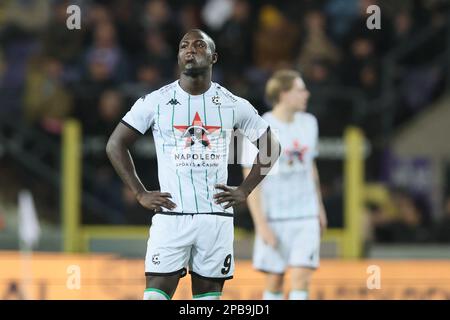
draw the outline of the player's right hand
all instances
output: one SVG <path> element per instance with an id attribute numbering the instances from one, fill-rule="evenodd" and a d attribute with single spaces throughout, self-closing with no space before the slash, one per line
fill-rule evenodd
<path id="1" fill-rule="evenodd" d="M 264 224 L 257 227 L 256 232 L 261 237 L 265 244 L 266 244 L 274 248 L 276 248 L 278 244 L 278 241 L 274 233 L 268 224 Z"/>
<path id="2" fill-rule="evenodd" d="M 162 211 L 161 206 L 169 210 L 172 210 L 176 208 L 176 204 L 169 199 L 172 197 L 170 193 L 162 193 L 158 191 L 144 191 L 140 193 L 136 196 L 139 203 L 144 207 L 151 210 L 155 210 L 157 212 Z"/>

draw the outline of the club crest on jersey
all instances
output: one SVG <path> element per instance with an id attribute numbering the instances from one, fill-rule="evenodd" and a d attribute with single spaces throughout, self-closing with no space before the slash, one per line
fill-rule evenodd
<path id="1" fill-rule="evenodd" d="M 156 265 L 159 265 L 160 263 L 160 255 L 161 254 L 157 253 L 153 255 L 152 258 L 152 263 Z"/>
<path id="2" fill-rule="evenodd" d="M 166 103 L 166 105 L 170 105 L 169 104 L 173 106 L 178 105 L 176 104 L 181 104 L 177 99 L 173 98 L 171 100 Z"/>
<path id="3" fill-rule="evenodd" d="M 205 147 L 211 148 L 209 138 L 208 140 L 208 135 L 221 128 L 220 126 L 208 126 L 203 124 L 197 111 L 191 125 L 187 126 L 183 125 L 174 125 L 174 128 L 184 133 L 183 135 L 186 139 L 185 149 L 186 148 L 190 147 L 197 143 L 199 143 Z"/>
<path id="4" fill-rule="evenodd" d="M 213 104 L 214 104 L 218 106 L 222 105 L 221 104 L 219 100 L 219 96 L 217 95 L 213 96 L 212 99 Z"/>

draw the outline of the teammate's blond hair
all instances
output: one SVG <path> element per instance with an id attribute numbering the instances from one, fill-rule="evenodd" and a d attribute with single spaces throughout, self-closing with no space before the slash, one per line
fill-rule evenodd
<path id="1" fill-rule="evenodd" d="M 279 102 L 280 94 L 285 91 L 289 91 L 292 88 L 294 80 L 301 77 L 299 72 L 292 70 L 280 70 L 275 72 L 272 76 L 268 81 L 266 85 L 265 92 L 266 98 L 272 106 Z"/>

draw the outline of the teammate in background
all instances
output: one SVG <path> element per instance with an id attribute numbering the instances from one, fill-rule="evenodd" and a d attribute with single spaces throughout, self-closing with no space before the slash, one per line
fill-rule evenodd
<path id="1" fill-rule="evenodd" d="M 283 148 L 277 165 L 258 187 L 248 196 L 248 204 L 255 227 L 256 235 L 253 258 L 253 265 L 257 269 L 267 273 L 266 284 L 263 299 L 270 300 L 283 299 L 283 280 L 286 269 L 290 267 L 292 280 L 289 300 L 308 300 L 308 289 L 313 272 L 319 265 L 320 236 L 328 224 L 322 200 L 318 173 L 314 158 L 317 154 L 318 127 L 316 117 L 305 112 L 309 93 L 299 73 L 291 70 L 282 70 L 275 73 L 266 85 L 266 97 L 273 107 L 273 111 L 265 113 L 263 117 L 277 134 Z M 249 166 L 255 157 L 254 146 L 244 141 L 243 156 L 242 160 L 244 177 L 248 176 L 250 172 Z"/>
<path id="2" fill-rule="evenodd" d="M 244 202 L 253 189 L 258 185 L 272 165 L 278 159 L 280 148 L 279 143 L 271 133 L 269 126 L 259 115 L 249 102 L 232 94 L 220 85 L 211 81 L 212 69 L 218 58 L 213 40 L 203 31 L 195 29 L 185 34 L 179 44 L 178 61 L 181 73 L 180 79 L 138 99 L 113 132 L 107 144 L 107 153 L 114 167 L 124 182 L 133 192 L 138 202 L 147 209 L 156 211 L 152 221 L 145 262 L 146 288 L 144 292 L 144 299 L 162 300 L 171 299 L 181 278 L 185 275 L 188 267 L 192 277 L 192 291 L 194 299 L 219 299 L 226 279 L 232 278 L 234 270 L 233 239 L 233 205 Z M 271 162 L 256 163 L 243 183 L 237 188 L 226 186 L 229 145 L 234 128 L 240 130 L 248 139 L 261 145 L 259 156 L 271 154 Z M 148 191 L 138 177 L 129 150 L 133 143 L 151 127 L 154 138 L 157 154 L 160 191 Z M 270 150 L 271 145 L 279 149 Z M 267 140 L 272 143 L 261 143 Z"/>

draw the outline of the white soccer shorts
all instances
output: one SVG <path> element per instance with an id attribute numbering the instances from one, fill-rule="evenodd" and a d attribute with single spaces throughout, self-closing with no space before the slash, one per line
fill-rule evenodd
<path id="1" fill-rule="evenodd" d="M 254 268 L 264 272 L 279 274 L 283 274 L 288 267 L 302 267 L 306 268 L 317 269 L 319 265 L 320 245 L 320 227 L 318 218 L 304 218 L 306 219 L 286 220 L 272 221 L 268 223 L 275 234 L 279 244 L 274 248 L 267 244 L 265 244 L 260 236 L 256 235 L 254 244 L 253 263 Z"/>
<path id="2" fill-rule="evenodd" d="M 198 214 L 188 215 L 162 214 L 153 215 L 145 261 L 145 275 L 173 275 L 178 274 L 182 276 L 186 275 L 186 268 L 189 267 L 189 271 L 192 275 L 208 279 L 232 279 L 235 267 L 234 263 L 233 246 L 234 234 L 233 217 L 214 214 Z"/>

